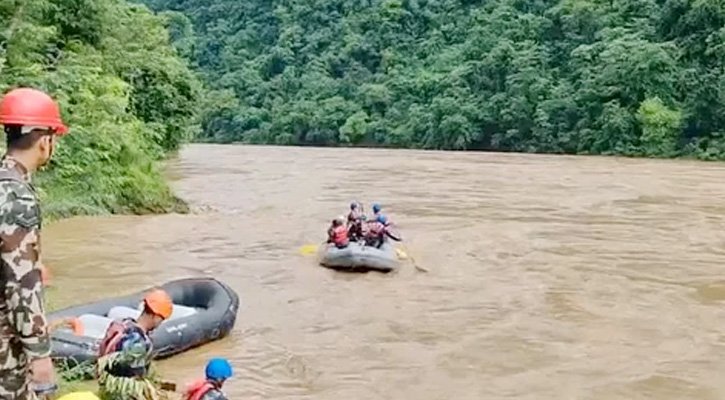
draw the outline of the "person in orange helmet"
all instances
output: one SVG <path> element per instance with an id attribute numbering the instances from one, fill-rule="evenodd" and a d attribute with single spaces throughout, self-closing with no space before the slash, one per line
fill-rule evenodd
<path id="1" fill-rule="evenodd" d="M 6 136 L 6 153 L 0 160 L 0 202 L 4 205 L 0 210 L 0 304 L 0 399 L 17 400 L 31 399 L 34 388 L 54 386 L 55 381 L 44 301 L 42 277 L 42 261 L 40 249 L 40 235 L 42 220 L 37 194 L 31 183 L 31 175 L 50 161 L 57 137 L 67 133 L 68 129 L 62 121 L 58 104 L 46 93 L 32 88 L 18 88 L 5 93 L 0 100 L 0 122 Z"/>
<path id="2" fill-rule="evenodd" d="M 145 377 L 148 373 L 153 347 L 149 333 L 171 316 L 173 308 L 172 301 L 166 292 L 160 289 L 155 289 L 146 294 L 143 300 L 143 310 L 140 316 L 136 320 L 129 318 L 112 322 L 108 329 L 104 338 L 101 342 L 99 349 L 99 384 L 104 390 L 104 377 L 108 374 L 118 377 L 135 379 Z M 103 358 L 115 357 L 115 361 L 110 363 L 100 362 Z"/>

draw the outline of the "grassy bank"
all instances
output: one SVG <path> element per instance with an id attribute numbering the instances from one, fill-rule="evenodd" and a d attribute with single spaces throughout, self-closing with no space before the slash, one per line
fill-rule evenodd
<path id="1" fill-rule="evenodd" d="M 150 162 L 145 170 L 133 167 L 125 169 L 118 165 L 112 165 L 108 168 L 94 170 L 85 176 L 83 184 L 79 186 L 77 180 L 65 179 L 56 170 L 40 173 L 37 180 L 43 208 L 45 222 L 51 222 L 60 219 L 78 215 L 134 214 L 166 213 L 171 212 L 186 213 L 189 209 L 187 204 L 181 199 L 175 196 L 154 164 Z"/>
<path id="2" fill-rule="evenodd" d="M 181 143 L 193 137 L 197 130 L 195 105 L 202 86 L 170 43 L 164 18 L 153 15 L 146 7 L 115 0 L 30 0 L 21 2 L 7 2 L 0 4 L 0 94 L 16 86 L 31 86 L 50 92 L 60 104 L 64 119 L 72 133 L 60 140 L 52 164 L 36 176 L 46 218 L 50 220 L 80 214 L 132 213 L 155 213 L 186 210 L 185 204 L 173 195 L 160 170 L 159 162 L 178 149 Z"/>

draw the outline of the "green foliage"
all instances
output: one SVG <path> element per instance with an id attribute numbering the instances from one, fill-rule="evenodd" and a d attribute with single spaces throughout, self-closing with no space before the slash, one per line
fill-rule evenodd
<path id="1" fill-rule="evenodd" d="M 183 204 L 173 196 L 163 179 L 157 163 L 167 152 L 176 150 L 181 142 L 192 138 L 198 129 L 196 105 L 201 85 L 171 44 L 162 18 L 153 15 L 146 7 L 115 0 L 0 0 L 0 92 L 19 86 L 32 86 L 48 91 L 58 100 L 71 133 L 60 140 L 51 166 L 36 178 L 50 218 L 82 214 L 183 210 Z"/>
<path id="2" fill-rule="evenodd" d="M 725 12 L 721 0 L 486 0 L 283 0 L 276 2 L 261 0 L 144 0 L 152 9 L 186 13 L 196 28 L 194 39 L 184 20 L 174 13 L 173 38 L 214 91 L 202 111 L 202 141 L 329 145 L 340 144 L 380 145 L 440 149 L 480 149 L 566 153 L 618 154 L 663 157 L 690 155 L 705 158 L 725 158 Z"/>
<path id="3" fill-rule="evenodd" d="M 648 99 L 641 103 L 638 113 L 638 118 L 642 128 L 641 140 L 647 154 L 653 156 L 670 156 L 674 154 L 676 145 L 682 122 L 682 115 L 681 111 L 668 109 L 659 98 L 655 97 L 654 99 Z"/>
<path id="4" fill-rule="evenodd" d="M 112 353 L 98 359 L 96 369 L 100 371 L 98 380 L 99 386 L 99 397 L 103 400 L 124 400 L 128 399 L 147 400 L 161 400 L 161 395 L 156 374 L 153 370 L 146 376 L 142 378 L 122 377 L 112 375 L 106 372 L 118 363 L 123 363 L 127 362 L 128 354 L 122 353 Z"/>

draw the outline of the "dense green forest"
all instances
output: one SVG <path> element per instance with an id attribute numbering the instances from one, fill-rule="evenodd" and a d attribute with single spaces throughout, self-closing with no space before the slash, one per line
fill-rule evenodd
<path id="1" fill-rule="evenodd" d="M 725 2 L 719 0 L 156 0 L 144 0 L 154 10 L 165 13 L 177 49 L 192 62 L 212 92 L 205 98 L 200 139 L 209 141 L 293 144 L 357 144 L 446 149 L 487 149 L 511 151 L 669 156 L 689 155 L 704 158 L 725 158 Z"/>
<path id="2" fill-rule="evenodd" d="M 33 86 L 47 91 L 59 100 L 66 123 L 71 127 L 71 133 L 60 140 L 51 166 L 37 177 L 41 197 L 51 218 L 79 214 L 115 212 L 158 212 L 179 209 L 185 207 L 172 194 L 165 182 L 157 163 L 168 153 L 178 148 L 181 142 L 194 136 L 198 128 L 197 102 L 202 89 L 199 81 L 171 44 L 165 19 L 154 15 L 143 5 L 132 5 L 122 0 L 0 0 L 0 94 L 16 86 Z"/>

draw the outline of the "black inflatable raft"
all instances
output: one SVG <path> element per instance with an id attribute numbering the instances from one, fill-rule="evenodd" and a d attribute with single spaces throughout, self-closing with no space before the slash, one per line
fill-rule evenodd
<path id="1" fill-rule="evenodd" d="M 164 358 L 224 337 L 230 332 L 234 325 L 240 304 L 239 296 L 227 285 L 212 278 L 193 278 L 172 281 L 161 286 L 171 297 L 174 304 L 172 315 L 151 333 L 155 358 Z M 147 290 L 133 294 L 72 307 L 51 313 L 48 318 L 51 321 L 72 317 L 79 318 L 83 326 L 83 335 L 74 334 L 71 330 L 59 328 L 51 334 L 52 356 L 56 361 L 62 361 L 71 366 L 84 361 L 96 361 L 99 344 L 105 334 L 107 328 L 113 320 L 140 315 L 140 305 Z"/>
<path id="2" fill-rule="evenodd" d="M 365 246 L 357 242 L 353 242 L 344 249 L 339 249 L 331 244 L 323 244 L 320 249 L 318 255 L 320 264 L 331 269 L 353 271 L 371 271 L 390 272 L 395 270 L 399 267 L 399 263 L 395 246 L 387 240 L 380 248 Z"/>

